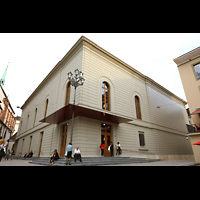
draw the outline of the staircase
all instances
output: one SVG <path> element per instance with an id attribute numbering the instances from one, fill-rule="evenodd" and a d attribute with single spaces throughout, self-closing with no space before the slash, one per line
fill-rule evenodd
<path id="1" fill-rule="evenodd" d="M 108 165 L 125 164 L 142 163 L 151 162 L 160 161 L 160 159 L 151 159 L 141 158 L 123 157 L 82 157 L 82 161 L 81 163 L 78 159 L 75 163 L 74 159 L 71 159 L 71 166 L 93 166 Z M 50 157 L 34 157 L 30 159 L 30 163 L 40 164 L 43 165 L 49 165 Z M 70 165 L 66 165 L 66 161 L 64 157 L 60 157 L 57 161 L 54 162 L 53 166 L 68 166 Z"/>

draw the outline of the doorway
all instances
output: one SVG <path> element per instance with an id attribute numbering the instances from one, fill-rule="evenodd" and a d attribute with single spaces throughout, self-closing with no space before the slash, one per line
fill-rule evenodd
<path id="1" fill-rule="evenodd" d="M 111 152 L 108 151 L 108 148 L 112 141 L 112 138 L 111 125 L 106 124 L 102 123 L 101 126 L 101 143 L 105 144 L 104 149 L 104 156 L 107 157 L 111 157 Z"/>
<path id="2" fill-rule="evenodd" d="M 67 135 L 67 125 L 63 125 L 62 132 L 61 140 L 60 153 L 60 157 L 64 157 L 66 149 L 66 145 Z"/>

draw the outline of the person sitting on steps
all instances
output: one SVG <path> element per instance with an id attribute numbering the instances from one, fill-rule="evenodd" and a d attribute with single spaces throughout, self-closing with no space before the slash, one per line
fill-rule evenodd
<path id="1" fill-rule="evenodd" d="M 74 155 L 75 161 L 75 163 L 78 158 L 80 159 L 80 162 L 82 162 L 81 155 L 79 147 L 77 147 L 74 151 Z"/>

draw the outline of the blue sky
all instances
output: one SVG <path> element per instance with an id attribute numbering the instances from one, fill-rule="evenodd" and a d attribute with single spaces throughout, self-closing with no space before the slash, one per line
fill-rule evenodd
<path id="1" fill-rule="evenodd" d="M 15 33 L 0 33 L 0 77 L 2 76 L 7 65 L 8 61 L 10 61 L 4 87 L 6 94 L 9 95 L 9 99 L 16 114 L 21 115 L 21 110 L 16 108 L 17 106 L 21 106 L 45 77 L 62 58 L 81 36 L 83 35 L 94 42 L 98 45 L 145 75 L 151 78 L 181 98 L 187 101 L 183 88 L 177 67 L 173 60 L 175 58 L 191 50 L 200 46 L 200 33 Z"/>

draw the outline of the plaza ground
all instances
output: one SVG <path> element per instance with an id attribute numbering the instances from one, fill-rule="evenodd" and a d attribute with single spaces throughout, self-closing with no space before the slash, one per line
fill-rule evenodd
<path id="1" fill-rule="evenodd" d="M 43 166 L 38 164 L 34 164 L 28 163 L 32 160 L 15 159 L 12 160 L 8 159 L 10 160 L 5 160 L 3 157 L 0 163 L 0 167 L 3 166 Z"/>

